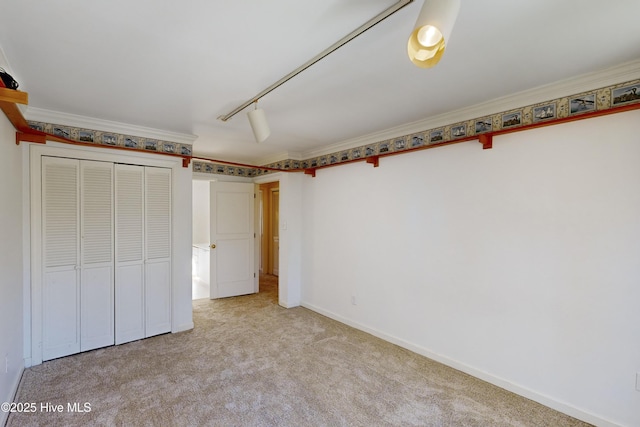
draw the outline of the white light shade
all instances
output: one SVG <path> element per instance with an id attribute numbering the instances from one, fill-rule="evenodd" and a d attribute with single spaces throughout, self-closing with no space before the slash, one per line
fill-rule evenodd
<path id="1" fill-rule="evenodd" d="M 416 65 L 423 68 L 427 68 L 432 67 L 439 62 L 443 54 L 459 12 L 460 6 L 460 0 L 425 0 L 413 31 L 408 42 L 408 54 L 411 61 Z"/>
<path id="2" fill-rule="evenodd" d="M 265 113 L 263 109 L 256 109 L 248 112 L 247 115 L 255 137 L 256 141 L 260 143 L 266 140 L 270 135 L 270 129 L 266 117 Z"/>

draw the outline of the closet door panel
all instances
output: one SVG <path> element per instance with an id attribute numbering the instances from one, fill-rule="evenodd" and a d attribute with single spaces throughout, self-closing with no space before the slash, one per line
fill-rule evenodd
<path id="1" fill-rule="evenodd" d="M 80 293 L 79 254 L 80 250 L 79 227 L 79 160 L 46 157 L 42 157 L 42 221 L 43 255 L 42 305 L 43 361 L 79 352 L 80 348 Z"/>
<path id="2" fill-rule="evenodd" d="M 79 288 L 78 271 L 74 269 L 60 269 L 46 272 L 43 284 L 43 360 L 48 360 L 80 352 L 80 343 Z"/>
<path id="3" fill-rule="evenodd" d="M 134 263 L 127 265 L 119 265 L 117 272 L 118 277 L 117 282 L 119 285 L 116 290 L 116 339 L 115 344 L 120 344 L 141 339 L 145 337 L 144 318 L 144 276 L 143 265 L 140 263 Z"/>
<path id="4" fill-rule="evenodd" d="M 145 246 L 146 256 L 145 279 L 145 305 L 146 337 L 171 331 L 171 270 L 170 266 L 171 254 L 171 169 L 147 167 L 145 171 Z"/>
<path id="5" fill-rule="evenodd" d="M 81 299 L 80 304 L 81 310 L 81 351 L 86 351 L 114 344 L 114 323 L 113 288 L 113 266 L 83 269 L 81 280 Z"/>
<path id="6" fill-rule="evenodd" d="M 43 361 L 110 345 L 123 343 L 171 331 L 171 169 L 129 165 L 116 165 L 106 162 L 48 157 L 42 156 L 42 249 L 43 253 L 42 286 L 42 337 Z"/>
<path id="7" fill-rule="evenodd" d="M 81 296 L 81 352 L 114 344 L 114 278 L 113 217 L 114 213 L 113 200 L 113 163 L 94 161 L 80 161 L 81 185 L 81 268 L 82 272 L 80 292 Z"/>
<path id="8" fill-rule="evenodd" d="M 153 336 L 171 331 L 171 313 L 170 298 L 171 294 L 170 279 L 170 265 L 169 261 L 147 261 L 146 268 L 146 289 L 145 296 L 146 318 L 146 337 Z"/>
<path id="9" fill-rule="evenodd" d="M 140 339 L 145 337 L 144 311 L 145 277 L 144 279 L 144 167 L 128 165 L 115 165 L 115 196 L 116 202 L 115 223 L 116 231 L 115 235 L 116 247 L 115 290 L 115 324 L 116 332 L 115 343 L 119 344 Z"/>

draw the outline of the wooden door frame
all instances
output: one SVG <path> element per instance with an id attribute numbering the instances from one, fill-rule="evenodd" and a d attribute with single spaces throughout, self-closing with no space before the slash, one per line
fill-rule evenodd
<path id="1" fill-rule="evenodd" d="M 273 239 L 272 220 L 273 209 L 272 206 L 272 192 L 277 188 L 279 192 L 279 181 L 275 181 L 259 185 L 259 189 L 261 198 L 262 211 L 260 227 L 261 234 L 260 237 L 260 250 L 261 258 L 260 267 L 260 272 L 264 274 L 273 274 L 272 256 L 271 255 L 269 242 Z"/>
<path id="2" fill-rule="evenodd" d="M 279 222 L 275 217 L 277 209 L 279 217 L 279 185 L 274 187 L 270 188 L 269 197 L 270 201 L 269 212 L 269 242 L 268 240 L 269 251 L 268 258 L 269 262 L 269 273 L 278 276 L 279 274 L 279 267 L 276 263 L 276 253 L 279 249 L 279 241 L 278 239 L 278 246 L 277 248 L 275 239 L 277 235 L 279 240 Z M 275 193 L 278 193 L 278 206 L 274 203 Z"/>

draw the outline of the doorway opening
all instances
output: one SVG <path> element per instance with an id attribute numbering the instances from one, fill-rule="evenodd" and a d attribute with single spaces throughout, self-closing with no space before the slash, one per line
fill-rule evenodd
<path id="1" fill-rule="evenodd" d="M 268 288 L 275 286 L 277 289 L 279 272 L 279 182 L 272 182 L 259 185 L 259 212 L 260 218 L 259 222 L 260 232 L 260 291 L 262 291 L 263 281 Z"/>
<path id="2" fill-rule="evenodd" d="M 256 185 L 253 193 L 257 192 L 254 210 L 255 225 L 257 233 L 255 265 L 258 269 L 258 283 L 256 283 L 256 291 L 261 293 L 264 289 L 278 294 L 279 258 L 279 181 Z M 209 260 L 212 249 L 212 243 L 221 243 L 210 241 L 211 223 L 211 181 L 195 179 L 193 183 L 193 231 L 192 278 L 192 299 L 210 298 L 210 273 L 212 273 Z"/>
<path id="3" fill-rule="evenodd" d="M 210 298 L 209 277 L 209 252 L 210 248 L 209 237 L 210 232 L 209 215 L 209 189 L 210 181 L 206 180 L 194 180 L 192 183 L 192 189 L 193 193 L 192 197 L 193 203 L 192 210 L 193 214 L 192 221 L 192 299 Z"/>

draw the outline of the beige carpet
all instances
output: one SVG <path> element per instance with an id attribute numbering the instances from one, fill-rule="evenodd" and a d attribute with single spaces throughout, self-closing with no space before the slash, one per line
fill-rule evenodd
<path id="1" fill-rule="evenodd" d="M 194 330 L 177 334 L 170 334 L 59 359 L 25 370 L 16 401 L 37 403 L 38 412 L 26 414 L 11 414 L 8 426 L 265 426 L 580 426 L 586 424 L 420 356 L 302 308 L 285 309 L 278 306 L 274 278 L 265 276 L 259 294 L 214 301 L 194 300 Z M 47 402 L 64 405 L 64 413 L 40 412 L 40 405 Z M 90 404 L 90 413 L 68 413 L 67 404 Z"/>

